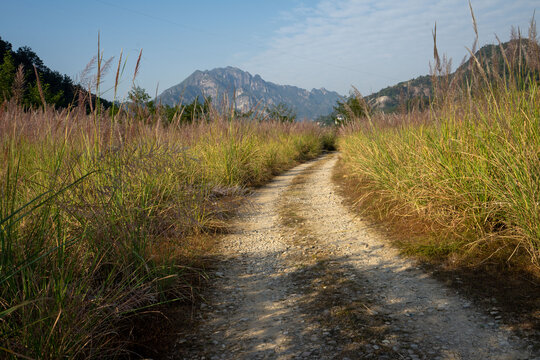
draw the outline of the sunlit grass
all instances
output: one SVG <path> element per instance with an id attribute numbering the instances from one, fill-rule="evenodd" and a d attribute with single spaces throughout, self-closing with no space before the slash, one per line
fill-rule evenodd
<path id="1" fill-rule="evenodd" d="M 242 194 L 244 188 L 265 183 L 273 175 L 301 161 L 318 155 L 323 149 L 323 130 L 312 124 L 230 120 L 216 112 L 192 124 L 164 126 L 156 119 L 152 124 L 123 115 L 113 119 L 95 112 L 89 115 L 81 111 L 25 110 L 13 103 L 0 106 L 0 335 L 0 357 L 24 355 L 33 358 L 100 358 L 117 355 L 125 350 L 124 320 L 142 309 L 166 302 L 188 299 L 192 296 L 187 274 L 194 260 L 187 237 L 199 233 L 211 233 L 225 229 L 233 209 L 228 202 Z"/>
<path id="2" fill-rule="evenodd" d="M 540 92 L 538 84 L 538 68 L 539 48 L 536 40 L 514 39 L 509 49 L 514 48 L 515 64 L 504 57 L 504 78 L 491 66 L 499 60 L 473 58 L 471 72 L 461 88 L 454 84 L 436 89 L 431 109 L 426 112 L 414 112 L 398 115 L 379 115 L 372 117 L 371 122 L 361 119 L 344 130 L 338 144 L 345 166 L 363 188 L 364 200 L 377 201 L 383 218 L 398 218 L 415 226 L 420 222 L 431 228 L 419 243 L 414 237 L 401 239 L 408 252 L 430 256 L 442 256 L 451 261 L 461 260 L 476 265 L 489 261 L 514 266 L 533 266 L 538 270 L 540 255 Z M 439 77 L 439 83 L 449 78 Z"/>

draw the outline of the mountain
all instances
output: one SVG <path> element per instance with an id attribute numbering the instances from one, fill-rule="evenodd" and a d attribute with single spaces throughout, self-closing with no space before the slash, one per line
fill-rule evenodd
<path id="1" fill-rule="evenodd" d="M 475 56 L 482 65 L 483 69 L 490 81 L 496 81 L 500 78 L 509 77 L 510 71 L 516 74 L 521 72 L 521 76 L 527 77 L 538 78 L 538 64 L 540 56 L 540 49 L 537 42 L 526 39 L 514 39 L 499 45 L 488 44 L 475 52 Z M 428 104 L 433 90 L 433 79 L 431 75 L 424 75 L 383 89 L 364 98 L 373 109 L 385 112 L 396 111 L 401 104 L 409 105 L 413 103 L 424 105 Z M 470 59 L 461 64 L 454 72 L 449 75 L 450 79 L 462 85 L 471 80 L 472 72 L 471 67 L 472 63 Z M 504 57 L 509 61 L 511 69 L 505 68 Z M 472 68 L 477 72 L 477 68 L 475 64 Z"/>
<path id="2" fill-rule="evenodd" d="M 432 79 L 430 75 L 425 75 L 387 87 L 373 94 L 366 96 L 366 100 L 371 107 L 377 110 L 385 112 L 391 112 L 397 110 L 398 106 L 415 98 L 418 99 L 429 99 L 432 92 Z"/>
<path id="3" fill-rule="evenodd" d="M 202 71 L 197 70 L 182 82 L 162 92 L 158 97 L 158 101 L 166 105 L 174 106 L 180 102 L 185 104 L 190 103 L 196 98 L 211 97 L 213 102 L 219 104 L 225 95 L 231 102 L 234 98 L 237 110 L 246 112 L 258 106 L 259 108 L 283 103 L 293 109 L 299 119 L 314 119 L 321 115 L 325 115 L 331 112 L 338 99 L 342 98 L 338 93 L 324 89 L 314 89 L 310 91 L 293 86 L 277 84 L 263 80 L 259 75 L 253 76 L 249 73 L 234 67 L 228 67 Z"/>

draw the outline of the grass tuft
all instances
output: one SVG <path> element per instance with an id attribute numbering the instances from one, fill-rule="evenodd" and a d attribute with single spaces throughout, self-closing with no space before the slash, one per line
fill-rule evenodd
<path id="1" fill-rule="evenodd" d="M 0 206 L 0 357 L 56 358 L 106 358 L 128 353 L 132 318 L 158 305 L 176 301 L 192 301 L 193 295 L 192 282 L 201 277 L 197 258 L 204 247 L 192 236 L 210 234 L 224 230 L 246 187 L 261 185 L 275 174 L 304 160 L 317 156 L 331 140 L 319 126 L 306 123 L 286 124 L 268 121 L 243 121 L 221 114 L 215 109 L 205 118 L 191 124 L 166 126 L 158 118 L 151 122 L 138 121 L 123 112 L 112 118 L 102 110 L 87 114 L 79 110 L 24 109 L 13 101 L 0 107 Z"/>
<path id="2" fill-rule="evenodd" d="M 339 145 L 347 174 L 352 175 L 361 194 L 359 200 L 376 218 L 398 223 L 401 230 L 408 227 L 407 234 L 419 234 L 401 242 L 407 252 L 456 264 L 476 266 L 492 262 L 511 268 L 518 268 L 540 274 L 540 93 L 538 78 L 538 39 L 534 37 L 529 39 L 514 38 L 506 51 L 501 47 L 501 58 L 476 56 L 471 52 L 471 65 L 467 73 L 450 77 L 448 69 L 442 66 L 435 46 L 436 63 L 433 82 L 437 85 L 430 111 L 390 115 L 378 114 L 369 119 L 357 119 L 356 123 L 342 129 Z M 504 64 L 504 70 L 496 68 L 497 64 Z"/>

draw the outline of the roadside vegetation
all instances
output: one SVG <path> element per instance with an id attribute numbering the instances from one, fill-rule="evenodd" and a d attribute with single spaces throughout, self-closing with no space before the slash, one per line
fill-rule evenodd
<path id="1" fill-rule="evenodd" d="M 78 85 L 48 69 L 28 47 L 13 51 L 10 44 L 0 40 L 0 210 L 0 357 L 33 359 L 129 357 L 135 347 L 134 328 L 143 315 L 171 303 L 191 303 L 196 297 L 195 285 L 204 275 L 207 236 L 227 231 L 229 219 L 250 188 L 264 184 L 276 174 L 335 147 L 335 129 L 306 122 L 296 122 L 292 110 L 280 104 L 263 111 L 238 114 L 228 105 L 217 106 L 209 100 L 165 108 L 151 101 L 149 95 L 135 84 L 139 56 L 128 103 L 104 102 L 98 98 L 101 73 L 112 65 L 98 54 L 86 71 L 97 67 L 97 74 Z M 334 113 L 320 121 L 339 125 L 340 177 L 356 194 L 356 203 L 362 211 L 397 234 L 396 243 L 407 253 L 452 269 L 467 267 L 525 273 L 537 285 L 540 278 L 540 47 L 533 18 L 527 39 L 515 31 L 509 44 L 490 47 L 489 54 L 471 49 L 471 60 L 452 75 L 450 62 L 438 55 L 436 35 L 429 101 L 407 102 L 394 114 L 374 113 L 358 92 L 336 105 Z M 120 56 L 114 93 L 124 65 Z"/>
<path id="2" fill-rule="evenodd" d="M 439 57 L 435 39 L 431 100 L 428 110 L 410 109 L 406 112 L 393 114 L 370 113 L 365 102 L 366 116 L 356 117 L 341 129 L 339 140 L 343 168 L 339 176 L 357 190 L 357 205 L 374 219 L 381 220 L 396 234 L 397 243 L 405 252 L 451 268 L 468 267 L 472 268 L 489 267 L 495 272 L 502 270 L 525 272 L 538 281 L 540 275 L 540 48 L 533 17 L 527 39 L 513 29 L 511 41 L 506 45 L 491 46 L 489 56 L 475 50 L 476 43 L 470 51 L 471 57 L 467 65 L 461 66 L 462 72 L 451 74 L 449 61 Z"/>
<path id="3" fill-rule="evenodd" d="M 135 101 L 121 108 L 104 110 L 97 100 L 90 111 L 86 105 L 56 109 L 41 95 L 39 105 L 31 105 L 5 91 L 6 98 L 0 105 L 0 258 L 0 357 L 53 359 L 64 358 L 105 358 L 128 354 L 127 349 L 132 348 L 131 327 L 139 315 L 153 311 L 157 305 L 178 301 L 190 303 L 194 297 L 193 285 L 204 273 L 198 260 L 204 235 L 225 231 L 230 217 L 247 189 L 263 184 L 276 174 L 304 160 L 315 157 L 334 143 L 333 134 L 312 123 L 284 122 L 253 114 L 249 119 L 238 118 L 230 108 L 219 109 L 209 104 L 204 105 L 204 111 L 189 110 L 192 118 L 186 122 L 181 109 L 174 114 L 164 114 L 138 105 Z"/>

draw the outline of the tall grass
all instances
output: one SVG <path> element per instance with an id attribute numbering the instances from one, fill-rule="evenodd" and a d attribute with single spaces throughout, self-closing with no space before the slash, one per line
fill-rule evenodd
<path id="1" fill-rule="evenodd" d="M 488 262 L 523 267 L 538 273 L 540 256 L 540 91 L 538 79 L 540 52 L 534 28 L 528 40 L 515 35 L 507 50 L 500 47 L 502 58 L 483 59 L 472 54 L 469 72 L 453 78 L 440 72 L 442 68 L 436 49 L 436 87 L 431 109 L 426 113 L 414 112 L 400 115 L 376 115 L 371 120 L 371 125 L 362 119 L 345 129 L 339 143 L 344 165 L 355 176 L 364 194 L 360 201 L 368 199 L 384 208 L 383 217 L 396 219 L 413 227 L 421 223 L 426 224 L 428 240 L 402 240 L 410 252 L 475 265 Z M 498 63 L 505 67 L 502 71 L 495 69 Z"/>
<path id="2" fill-rule="evenodd" d="M 189 275 L 193 257 L 187 237 L 198 233 L 219 231 L 225 227 L 232 210 L 226 199 L 241 194 L 244 188 L 264 183 L 274 174 L 298 162 L 318 155 L 323 149 L 324 132 L 314 124 L 247 121 L 231 119 L 214 111 L 207 118 L 192 124 L 163 126 L 159 120 L 151 122 L 137 121 L 125 114 L 112 119 L 105 113 L 48 109 L 26 110 L 11 102 L 0 105 L 0 276 L 0 357 L 56 359 L 61 358 L 100 358 L 116 356 L 126 350 L 125 321 L 143 309 L 165 302 L 187 299 L 191 296 Z"/>

